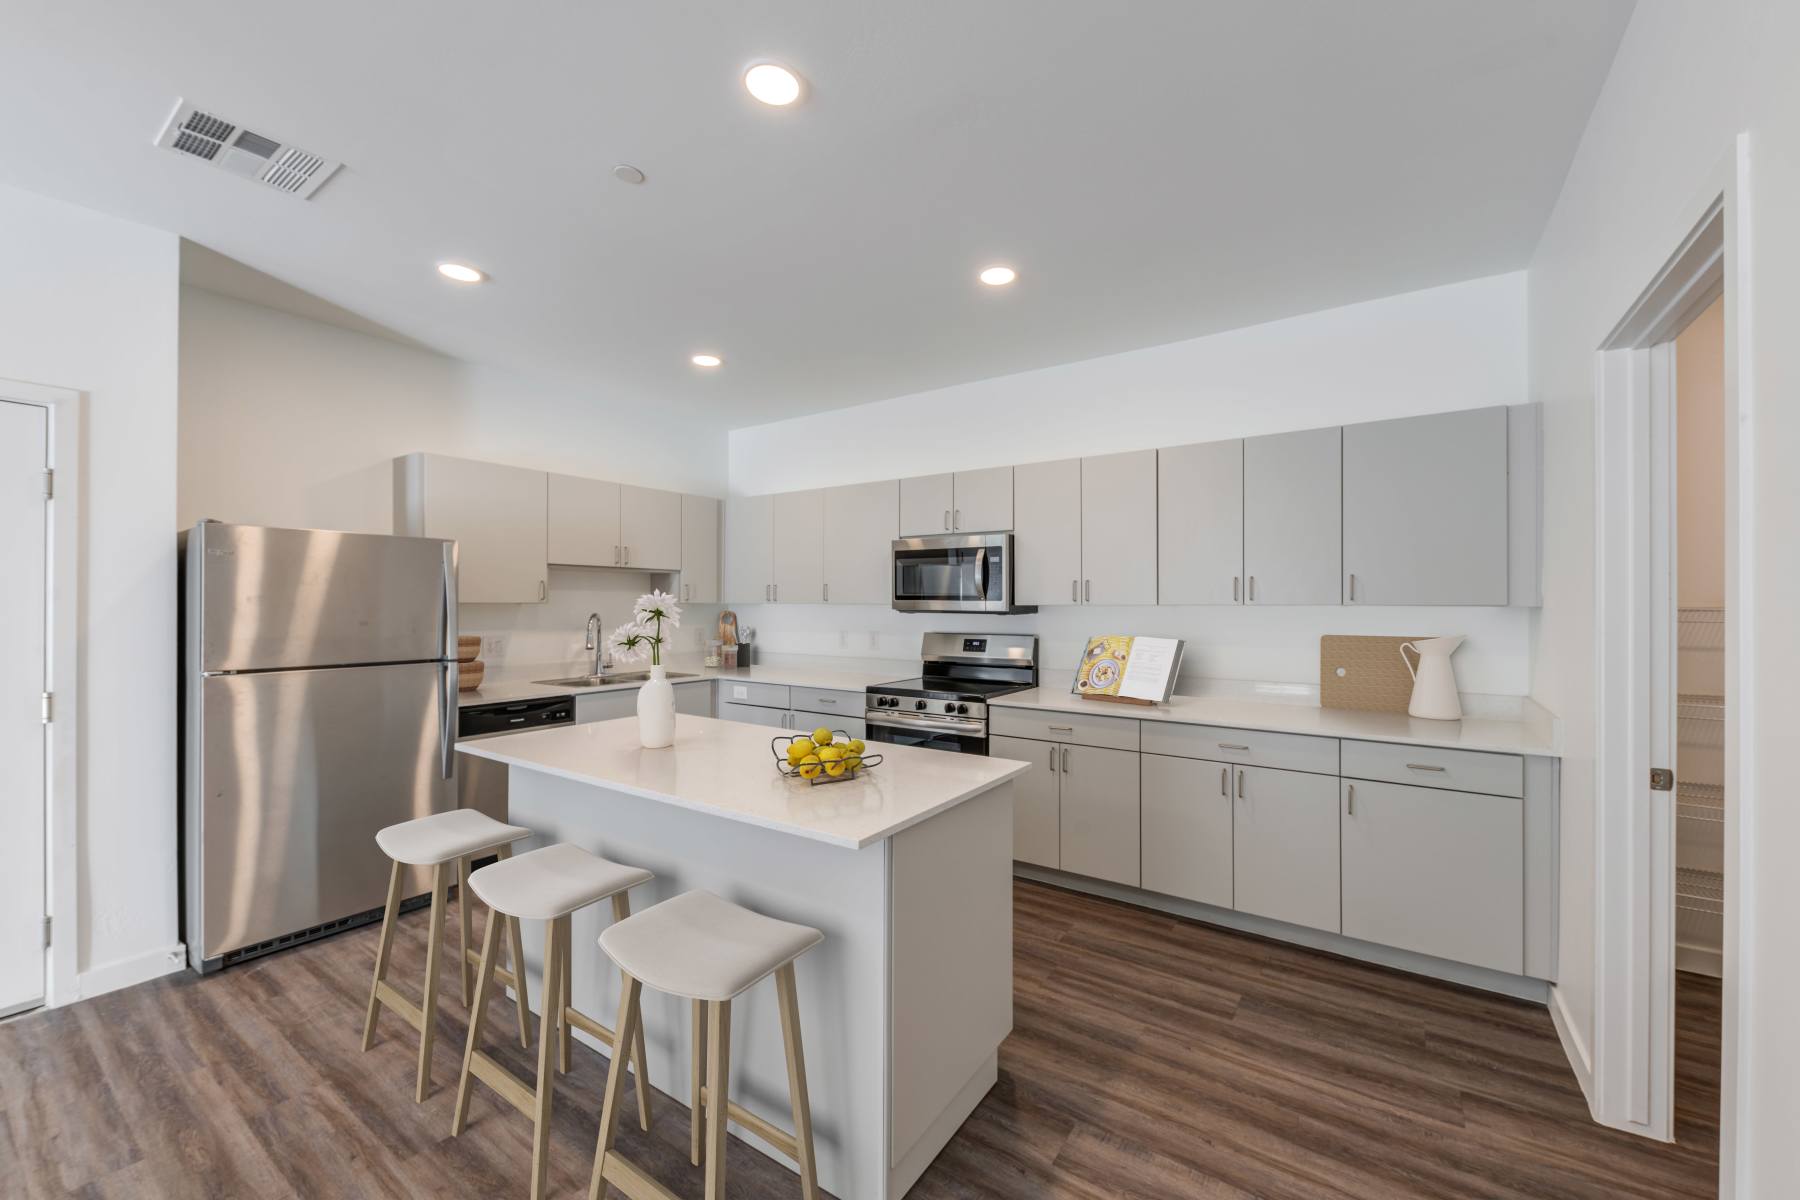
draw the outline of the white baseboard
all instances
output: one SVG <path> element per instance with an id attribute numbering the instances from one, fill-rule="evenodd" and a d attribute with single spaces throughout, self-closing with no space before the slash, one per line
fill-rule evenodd
<path id="1" fill-rule="evenodd" d="M 104 964 L 79 973 L 77 977 L 77 998 L 89 998 L 161 977 L 185 969 L 187 965 L 185 945 L 177 943 L 172 945 Z"/>
<path id="2" fill-rule="evenodd" d="M 1570 1065 L 1592 1114 L 1598 1119 L 1594 1106 L 1593 1069 L 1591 1054 L 1582 1038 L 1574 1020 L 1565 1007 L 1562 990 L 1553 984 L 1550 989 L 1550 998 L 1548 1006 L 1554 1027 Z"/>

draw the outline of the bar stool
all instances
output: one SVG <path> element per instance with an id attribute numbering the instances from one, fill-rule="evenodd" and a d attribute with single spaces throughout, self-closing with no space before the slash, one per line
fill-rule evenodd
<path id="1" fill-rule="evenodd" d="M 452 1126 L 452 1136 L 459 1136 L 466 1126 L 472 1079 L 479 1078 L 534 1121 L 531 1197 L 536 1200 L 544 1194 L 555 1073 L 571 1069 L 571 1027 L 583 1030 L 611 1048 L 614 1064 L 623 1063 L 625 1046 L 634 1060 L 640 1125 L 648 1131 L 650 1118 L 643 1029 L 619 1036 L 571 1005 L 571 914 L 610 896 L 616 923 L 630 916 L 628 889 L 653 879 L 652 872 L 604 860 L 572 844 L 555 844 L 483 867 L 469 877 L 470 886 L 491 911 L 483 942 Z M 496 920 L 503 913 L 508 920 L 539 920 L 547 922 L 536 1084 L 531 1088 L 478 1048 L 485 1022 L 486 998 L 495 973 Z"/>
<path id="2" fill-rule="evenodd" d="M 735 1120 L 797 1161 L 804 1200 L 817 1198 L 816 1167 L 796 996 L 794 960 L 824 939 L 819 930 L 762 916 L 703 890 L 682 894 L 608 928 L 598 941 L 624 972 L 618 1028 L 622 1037 L 641 1036 L 640 987 L 692 1000 L 694 1048 L 691 1087 L 690 1160 L 697 1166 L 706 1163 L 706 1200 L 722 1200 L 725 1188 L 727 1120 Z M 788 1133 L 728 1099 L 731 1001 L 772 973 L 775 977 L 785 1050 L 794 1133 Z M 589 1198 L 598 1200 L 608 1182 L 635 1200 L 665 1200 L 671 1193 L 613 1149 L 624 1082 L 616 1055 L 609 1071 Z M 706 1115 L 704 1144 L 701 1121 L 702 1106 Z"/>
<path id="3" fill-rule="evenodd" d="M 489 853 L 510 857 L 512 842 L 530 836 L 531 830 L 501 823 L 471 808 L 437 813 L 384 828 L 376 833 L 377 844 L 393 861 L 361 1047 L 365 1053 L 372 1047 L 379 1010 L 389 1008 L 421 1033 L 415 1100 L 423 1103 L 428 1093 L 437 1008 L 438 966 L 451 864 L 455 864 L 459 889 L 459 918 L 462 954 L 459 962 L 464 1005 L 471 999 L 470 909 L 468 899 L 469 859 Z M 404 873 L 408 866 L 433 868 L 426 972 L 421 1006 L 415 1006 L 385 981 L 401 898 Z M 520 971 L 522 944 L 516 919 L 508 927 L 513 972 L 520 999 L 518 1024 L 523 1046 L 526 1038 L 524 981 Z"/>

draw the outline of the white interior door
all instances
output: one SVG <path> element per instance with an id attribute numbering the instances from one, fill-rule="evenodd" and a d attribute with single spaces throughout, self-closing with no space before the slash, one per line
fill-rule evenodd
<path id="1" fill-rule="evenodd" d="M 42 721 L 41 700 L 45 687 L 45 628 L 47 509 L 44 485 L 48 458 L 48 420 L 45 408 L 0 400 L 0 629 L 7 630 L 7 650 L 0 654 L 0 847 L 5 847 L 8 868 L 0 874 L 0 1016 L 38 1006 L 44 997 L 45 840 L 46 728 Z"/>

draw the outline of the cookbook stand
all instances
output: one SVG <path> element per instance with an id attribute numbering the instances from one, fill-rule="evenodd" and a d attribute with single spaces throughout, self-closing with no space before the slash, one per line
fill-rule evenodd
<path id="1" fill-rule="evenodd" d="M 1088 699 L 1140 705 L 1153 705 L 1166 702 L 1170 698 L 1186 644 L 1180 639 L 1118 635 L 1102 635 L 1090 638 L 1072 683 L 1071 693 Z"/>

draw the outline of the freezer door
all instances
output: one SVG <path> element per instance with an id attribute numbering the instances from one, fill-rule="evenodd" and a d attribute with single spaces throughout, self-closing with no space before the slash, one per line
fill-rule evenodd
<path id="1" fill-rule="evenodd" d="M 455 542 L 432 539 L 202 522 L 187 538 L 189 597 L 198 629 L 195 667 L 202 673 L 456 658 Z"/>
<path id="2" fill-rule="evenodd" d="M 451 758 L 456 730 L 455 663 L 424 663 L 205 677 L 199 688 L 198 771 L 188 771 L 188 944 L 195 964 L 266 940 L 379 907 L 384 901 L 390 863 L 373 841 L 377 829 L 456 806 Z M 427 890 L 423 874 L 415 872 L 406 894 Z"/>

